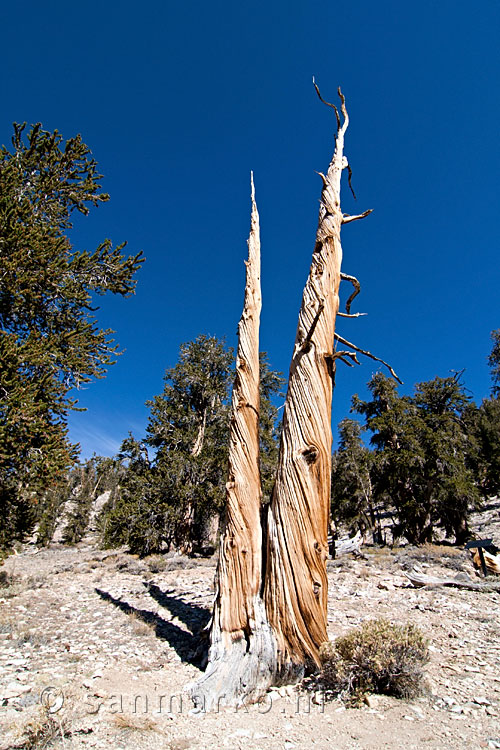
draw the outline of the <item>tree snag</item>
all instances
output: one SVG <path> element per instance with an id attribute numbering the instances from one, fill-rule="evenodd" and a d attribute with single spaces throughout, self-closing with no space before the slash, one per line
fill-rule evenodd
<path id="1" fill-rule="evenodd" d="M 210 633 L 211 637 L 207 670 L 199 681 L 189 687 L 194 703 L 206 710 L 217 709 L 219 705 L 238 705 L 256 700 L 270 685 L 274 674 L 275 652 L 274 640 L 266 616 L 260 592 L 262 576 L 262 532 L 260 520 L 260 509 L 262 496 L 259 463 L 259 331 L 261 304 L 260 269 L 260 230 L 252 175 L 251 179 L 252 197 L 251 229 L 248 244 L 248 260 L 246 264 L 246 282 L 243 312 L 239 323 L 235 381 L 233 386 L 230 431 L 228 480 L 226 486 L 226 517 L 220 544 L 218 567 L 216 577 L 216 594 Z"/>
<path id="2" fill-rule="evenodd" d="M 326 563 L 328 552 L 327 536 L 330 506 L 331 456 L 332 353 L 339 300 L 342 252 L 340 237 L 341 225 L 346 222 L 340 206 L 341 171 L 349 165 L 343 154 L 344 136 L 349 123 L 344 97 L 339 89 L 343 122 L 335 105 L 326 103 L 335 110 L 337 127 L 335 151 L 326 175 L 320 174 L 323 184 L 315 246 L 309 275 L 304 289 L 289 377 L 276 479 L 268 519 L 267 560 L 264 597 L 267 614 L 277 640 L 277 680 L 301 678 L 305 667 L 319 665 L 319 647 L 327 638 L 327 586 Z M 319 98 L 323 100 L 315 83 Z"/>
<path id="3" fill-rule="evenodd" d="M 336 106 L 324 101 L 315 83 L 319 98 L 334 110 L 337 119 L 336 146 L 327 174 L 319 173 L 323 183 L 317 232 L 310 272 L 304 289 L 289 377 L 275 485 L 267 518 L 267 537 L 264 541 L 260 519 L 261 486 L 259 472 L 259 382 L 260 246 L 258 220 L 252 180 L 252 217 L 244 308 L 238 331 L 237 373 L 233 391 L 226 521 L 221 541 L 208 668 L 200 680 L 189 689 L 198 706 L 210 710 L 222 705 L 237 705 L 258 700 L 270 685 L 299 680 L 307 667 L 319 667 L 319 648 L 327 638 L 327 538 L 330 507 L 331 453 L 332 444 L 331 407 L 336 358 L 350 364 L 357 363 L 356 352 L 373 356 L 346 341 L 355 351 L 335 351 L 335 325 L 339 304 L 339 285 L 343 277 L 355 286 L 346 306 L 346 315 L 352 317 L 349 306 L 360 289 L 356 278 L 341 274 L 342 249 L 340 239 L 341 226 L 368 215 L 344 216 L 339 205 L 342 170 L 350 167 L 343 153 L 345 133 L 349 122 L 344 97 L 339 89 L 343 122 Z"/>

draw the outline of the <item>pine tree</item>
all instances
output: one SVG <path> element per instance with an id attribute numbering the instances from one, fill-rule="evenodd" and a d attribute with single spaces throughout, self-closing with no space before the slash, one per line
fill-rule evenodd
<path id="1" fill-rule="evenodd" d="M 488 361 L 491 368 L 492 388 L 490 397 L 484 399 L 478 408 L 473 403 L 468 407 L 465 414 L 469 437 L 473 443 L 475 450 L 473 454 L 474 466 L 480 488 L 484 497 L 500 494 L 500 328 L 491 333 L 493 345 Z"/>
<path id="2" fill-rule="evenodd" d="M 223 508 L 227 476 L 230 386 L 234 378 L 233 351 L 215 337 L 200 335 L 195 340 L 181 345 L 177 364 L 165 372 L 163 392 L 148 402 L 150 413 L 145 440 L 141 442 L 131 436 L 123 443 L 119 457 L 125 469 L 118 498 L 104 509 L 100 521 L 105 546 L 128 545 L 132 552 L 143 555 L 159 551 L 171 545 L 188 553 L 210 548 L 214 541 L 214 531 Z M 272 403 L 283 382 L 281 373 L 271 370 L 265 353 L 261 353 L 261 379 L 262 420 L 260 434 L 262 457 L 262 474 L 269 487 L 273 480 L 277 450 L 277 409 Z M 149 459 L 148 446 L 154 458 Z"/>
<path id="3" fill-rule="evenodd" d="M 457 544 L 462 542 L 469 536 L 467 521 L 470 507 L 479 503 L 479 495 L 472 471 L 470 442 L 463 416 L 469 400 L 457 375 L 417 384 L 413 397 L 398 396 L 395 383 L 378 372 L 368 384 L 373 401 L 362 401 L 356 396 L 353 400 L 353 410 L 365 415 L 367 428 L 373 432 L 372 443 L 376 448 L 372 475 L 376 497 L 396 509 L 399 523 L 394 532 L 417 544 L 432 541 L 436 525 L 441 524 L 448 535 L 454 534 Z"/>
<path id="4" fill-rule="evenodd" d="M 333 455 L 332 478 L 332 516 L 336 523 L 343 522 L 348 524 L 353 531 L 359 529 L 363 534 L 368 530 L 371 534 L 375 543 L 381 543 L 380 522 L 376 512 L 374 501 L 371 474 L 373 459 L 372 453 L 363 443 L 361 436 L 361 425 L 355 420 L 346 418 L 339 423 L 339 448 Z"/>
<path id="5" fill-rule="evenodd" d="M 100 192 L 100 174 L 88 148 L 79 135 L 64 143 L 59 131 L 47 132 L 38 123 L 26 134 L 24 125 L 15 124 L 11 151 L 4 146 L 0 150 L 0 253 L 2 268 L 0 279 L 0 356 L 2 363 L 0 378 L 0 499 L 3 507 L 0 544 L 4 545 L 30 531 L 40 514 L 41 497 L 63 477 L 77 456 L 77 448 L 68 442 L 66 422 L 68 410 L 76 408 L 77 402 L 69 392 L 94 378 L 102 377 L 118 352 L 109 330 L 100 330 L 93 314 L 93 296 L 109 292 L 127 297 L 135 291 L 134 275 L 142 261 L 140 254 L 127 257 L 122 252 L 124 245 L 116 247 L 107 239 L 92 252 L 74 249 L 69 236 L 75 211 L 87 216 L 90 208 L 108 200 L 109 196 Z"/>
<path id="6" fill-rule="evenodd" d="M 440 522 L 448 536 L 454 535 L 457 544 L 464 543 L 469 538 L 468 517 L 470 509 L 479 505 L 480 498 L 469 460 L 470 446 L 463 414 L 469 400 L 458 374 L 444 378 L 436 377 L 432 381 L 416 384 L 414 402 L 423 420 L 424 425 L 420 440 L 424 448 L 425 462 L 423 472 L 426 482 L 424 497 L 431 498 L 432 506 L 431 517 Z"/>
<path id="7" fill-rule="evenodd" d="M 491 337 L 493 341 L 493 347 L 488 359 L 491 370 L 491 375 L 493 383 L 492 390 L 492 395 L 500 398 L 500 328 L 491 332 Z"/>
<path id="8" fill-rule="evenodd" d="M 271 369 L 266 352 L 260 352 L 260 417 L 259 422 L 261 482 L 263 503 L 267 504 L 270 500 L 274 483 L 278 455 L 279 441 L 281 426 L 279 419 L 279 412 L 273 401 L 278 397 L 283 397 L 282 390 L 285 383 L 282 373 Z"/>
<path id="9" fill-rule="evenodd" d="M 203 543 L 209 517 L 222 511 L 227 464 L 228 412 L 229 387 L 232 380 L 233 351 L 216 338 L 202 335 L 195 340 L 181 346 L 178 364 L 166 371 L 164 391 L 147 404 L 151 410 L 147 431 L 147 443 L 157 450 L 154 466 L 155 484 L 172 511 L 173 537 L 174 544 L 190 554 L 196 545 Z"/>

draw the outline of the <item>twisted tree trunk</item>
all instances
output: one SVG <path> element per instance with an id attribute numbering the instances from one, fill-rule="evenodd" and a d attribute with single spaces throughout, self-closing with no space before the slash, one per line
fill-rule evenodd
<path id="1" fill-rule="evenodd" d="M 221 541 L 216 582 L 217 589 L 211 626 L 211 639 L 207 670 L 201 679 L 189 688 L 195 703 L 209 711 L 223 705 L 234 705 L 255 700 L 270 686 L 274 672 L 275 653 L 274 640 L 268 624 L 260 592 L 262 576 L 262 531 L 260 523 L 261 489 L 259 462 L 259 331 L 261 304 L 260 271 L 260 243 L 259 220 L 252 177 L 252 208 L 243 314 L 239 323 L 235 382 L 233 387 L 230 431 L 228 480 L 226 486 L 226 516 Z"/>
<path id="2" fill-rule="evenodd" d="M 340 207 L 340 188 L 342 169 L 348 165 L 343 155 L 344 137 L 348 122 L 344 99 L 339 90 L 344 118 L 343 125 L 336 110 L 338 126 L 335 151 L 326 176 L 322 175 L 323 186 L 316 239 L 309 276 L 304 290 L 289 378 L 276 479 L 268 520 L 267 559 L 264 599 L 269 620 L 277 640 L 277 678 L 299 678 L 307 665 L 319 665 L 318 647 L 327 639 L 327 586 L 326 563 L 328 552 L 327 538 L 330 502 L 332 432 L 331 427 L 332 379 L 334 364 L 333 348 L 336 316 L 338 309 L 342 251 L 339 232 L 345 220 Z"/>
<path id="3" fill-rule="evenodd" d="M 267 524 L 267 543 L 263 544 L 260 517 L 261 496 L 258 441 L 259 381 L 260 246 L 258 216 L 252 187 L 252 216 L 244 311 L 240 321 L 236 379 L 233 392 L 226 522 L 221 543 L 207 673 L 189 690 L 196 703 L 209 710 L 223 704 L 236 705 L 257 700 L 270 685 L 300 678 L 307 666 L 319 665 L 319 647 L 327 638 L 327 581 L 326 570 L 332 446 L 331 417 L 332 388 L 336 357 L 347 356 L 357 361 L 353 352 L 334 352 L 335 321 L 338 309 L 342 254 L 340 232 L 342 224 L 366 216 L 343 216 L 340 206 L 340 186 L 342 170 L 349 165 L 343 155 L 344 135 L 349 123 L 344 98 L 339 90 L 344 119 L 342 124 L 336 108 L 337 130 L 335 151 L 323 183 L 318 228 L 309 276 L 304 290 L 289 377 L 276 479 Z M 266 551 L 264 571 L 262 564 L 263 545 Z"/>

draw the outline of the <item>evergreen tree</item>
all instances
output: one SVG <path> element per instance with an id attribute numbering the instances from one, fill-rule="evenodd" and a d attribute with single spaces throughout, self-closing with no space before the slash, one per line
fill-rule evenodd
<path id="1" fill-rule="evenodd" d="M 70 544 L 76 544 L 83 538 L 89 527 L 95 503 L 99 496 L 109 491 L 108 504 L 114 502 L 120 481 L 124 473 L 120 462 L 112 458 L 94 455 L 92 458 L 75 467 L 70 474 L 73 486 L 72 499 L 72 508 L 65 525 L 63 535 L 63 542 Z"/>
<path id="2" fill-rule="evenodd" d="M 339 449 L 334 453 L 332 472 L 332 516 L 336 524 L 343 522 L 348 524 L 352 530 L 360 529 L 363 534 L 369 529 L 375 543 L 381 543 L 380 523 L 375 509 L 371 476 L 373 457 L 371 452 L 363 443 L 361 436 L 361 426 L 357 421 L 346 418 L 339 423 Z"/>
<path id="3" fill-rule="evenodd" d="M 281 427 L 278 410 L 272 401 L 278 396 L 284 396 L 281 392 L 285 382 L 281 372 L 271 370 L 266 352 L 260 352 L 260 418 L 259 422 L 261 483 L 264 505 L 270 501 L 275 478 Z"/>
<path id="4" fill-rule="evenodd" d="M 169 532 L 170 526 L 168 505 L 155 482 L 155 475 L 150 462 L 147 446 L 130 435 L 123 442 L 117 460 L 120 464 L 122 476 L 118 492 L 112 496 L 103 508 L 98 520 L 102 541 L 104 547 L 116 547 L 127 544 L 133 553 L 144 555 L 161 550 L 163 543 L 170 543 Z"/>
<path id="5" fill-rule="evenodd" d="M 493 347 L 488 359 L 491 368 L 492 386 L 492 394 L 490 398 L 485 398 L 479 407 L 471 404 L 466 411 L 466 417 L 469 435 L 475 446 L 475 469 L 479 485 L 484 497 L 500 494 L 500 328 L 492 332 Z"/>
<path id="6" fill-rule="evenodd" d="M 170 507 L 174 544 L 189 553 L 205 540 L 209 519 L 223 508 L 227 467 L 228 411 L 229 392 L 233 374 L 233 351 L 226 348 L 223 341 L 203 335 L 181 347 L 178 364 L 166 371 L 164 391 L 147 404 L 151 410 L 147 431 L 147 443 L 156 449 L 155 484 Z"/>
<path id="7" fill-rule="evenodd" d="M 127 257 L 122 252 L 124 244 L 114 248 L 107 239 L 92 252 L 74 249 L 69 236 L 74 211 L 87 215 L 90 207 L 108 200 L 109 196 L 100 192 L 100 174 L 88 148 L 79 135 L 64 143 L 59 131 L 47 132 L 38 123 L 25 135 L 25 125 L 15 124 L 11 151 L 4 146 L 0 150 L 0 252 L 2 271 L 0 278 L 0 357 L 2 364 L 0 375 L 0 500 L 2 507 L 1 546 L 30 531 L 40 514 L 41 498 L 63 478 L 77 455 L 77 448 L 68 442 L 66 422 L 68 410 L 76 408 L 77 401 L 69 396 L 71 389 L 103 376 L 117 353 L 110 331 L 98 329 L 91 297 L 109 292 L 126 296 L 132 294 L 135 286 L 134 275 L 142 260 L 140 255 Z"/>
<path id="8" fill-rule="evenodd" d="M 492 390 L 492 394 L 498 398 L 500 395 L 500 328 L 491 332 L 491 337 L 493 341 L 493 347 L 488 359 L 489 364 L 491 368 L 491 375 L 493 383 Z"/>
<path id="9" fill-rule="evenodd" d="M 436 377 L 431 381 L 417 384 L 414 398 L 414 402 L 423 421 L 423 429 L 420 439 L 424 449 L 425 462 L 423 474 L 426 480 L 423 496 L 431 507 L 431 521 L 438 521 L 443 525 L 448 536 L 454 534 L 457 545 L 469 539 L 468 519 L 469 509 L 479 505 L 480 498 L 470 464 L 471 445 L 463 416 L 464 411 L 469 401 L 458 375 L 445 378 Z"/>
<path id="10" fill-rule="evenodd" d="M 146 440 L 142 443 L 130 436 L 124 443 L 119 457 L 126 467 L 125 476 L 120 484 L 120 494 L 113 506 L 105 508 L 101 518 L 104 545 L 109 546 L 128 544 L 132 551 L 142 555 L 151 554 L 171 545 L 188 553 L 202 549 L 213 541 L 213 527 L 224 506 L 227 471 L 230 390 L 234 376 L 233 351 L 217 338 L 201 335 L 196 340 L 181 345 L 178 364 L 166 371 L 163 392 L 147 403 L 151 411 L 148 424 Z M 270 370 L 265 354 L 261 354 L 261 430 L 262 474 L 269 487 L 272 483 L 277 449 L 277 411 L 271 402 L 283 383 L 280 373 Z M 153 450 L 154 458 L 150 461 L 147 446 Z"/>
<path id="11" fill-rule="evenodd" d="M 465 413 L 465 417 L 469 439 L 473 447 L 472 459 L 474 471 L 480 491 L 485 498 L 500 494 L 500 400 L 497 396 L 484 399 L 479 407 L 471 403 Z"/>
<path id="12" fill-rule="evenodd" d="M 57 527 L 62 521 L 67 503 L 74 497 L 78 484 L 78 479 L 77 466 L 71 468 L 64 479 L 59 481 L 51 487 L 43 496 L 36 533 L 36 538 L 37 544 L 45 546 L 49 545 L 53 539 Z"/>
<path id="13" fill-rule="evenodd" d="M 398 515 L 398 526 L 394 533 L 406 536 L 410 542 L 418 544 L 432 540 L 436 525 L 440 523 L 448 534 L 454 534 L 458 544 L 468 537 L 467 521 L 469 508 L 479 502 L 479 494 L 474 481 L 470 460 L 471 446 L 463 416 L 468 400 L 457 375 L 417 384 L 413 397 L 400 397 L 397 393 L 395 383 L 378 372 L 368 384 L 373 400 L 365 402 L 355 396 L 352 409 L 365 415 L 367 428 L 373 432 L 372 442 L 376 447 L 373 477 L 376 497 L 395 507 Z"/>

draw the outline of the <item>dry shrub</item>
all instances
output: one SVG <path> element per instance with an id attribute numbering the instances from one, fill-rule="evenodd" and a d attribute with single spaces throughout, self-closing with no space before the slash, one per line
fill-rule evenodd
<path id="1" fill-rule="evenodd" d="M 29 643 L 36 647 L 45 646 L 51 643 L 52 639 L 50 635 L 45 632 L 39 632 L 21 629 L 15 633 L 15 644 L 18 649 L 22 648 L 24 644 Z"/>
<path id="2" fill-rule="evenodd" d="M 144 636 L 151 635 L 154 631 L 154 623 L 147 623 L 139 614 L 132 610 L 131 610 L 129 614 L 129 620 L 132 626 L 134 633 L 139 636 Z"/>
<path id="3" fill-rule="evenodd" d="M 5 570 L 0 570 L 0 584 L 1 596 L 4 598 L 13 598 L 26 590 L 26 579 L 14 573 L 9 572 Z"/>
<path id="4" fill-rule="evenodd" d="M 154 554 L 156 555 L 151 555 L 145 558 L 144 562 L 148 565 L 149 569 L 152 573 L 158 573 L 164 571 L 168 567 L 168 563 L 167 559 L 163 556 L 159 554 Z"/>
<path id="5" fill-rule="evenodd" d="M 366 693 L 380 693 L 408 699 L 421 695 L 423 688 L 423 667 L 429 659 L 427 642 L 420 630 L 411 624 L 403 625 L 395 625 L 384 618 L 365 622 L 359 629 L 354 629 L 335 641 L 322 644 L 320 651 L 321 667 L 320 680 L 324 688 L 342 696 L 352 702 L 359 702 Z"/>
<path id="6" fill-rule="evenodd" d="M 120 729 L 141 732 L 155 731 L 158 730 L 157 724 L 151 719 L 147 717 L 133 716 L 126 714 L 113 714 L 113 720 L 116 726 Z"/>
<path id="7" fill-rule="evenodd" d="M 39 714 L 31 718 L 29 722 L 23 727 L 23 740 L 21 745 L 15 745 L 23 750 L 44 750 L 61 738 L 64 744 L 64 738 L 69 733 L 63 722 L 57 718 L 53 717 L 47 710 L 41 708 Z"/>

